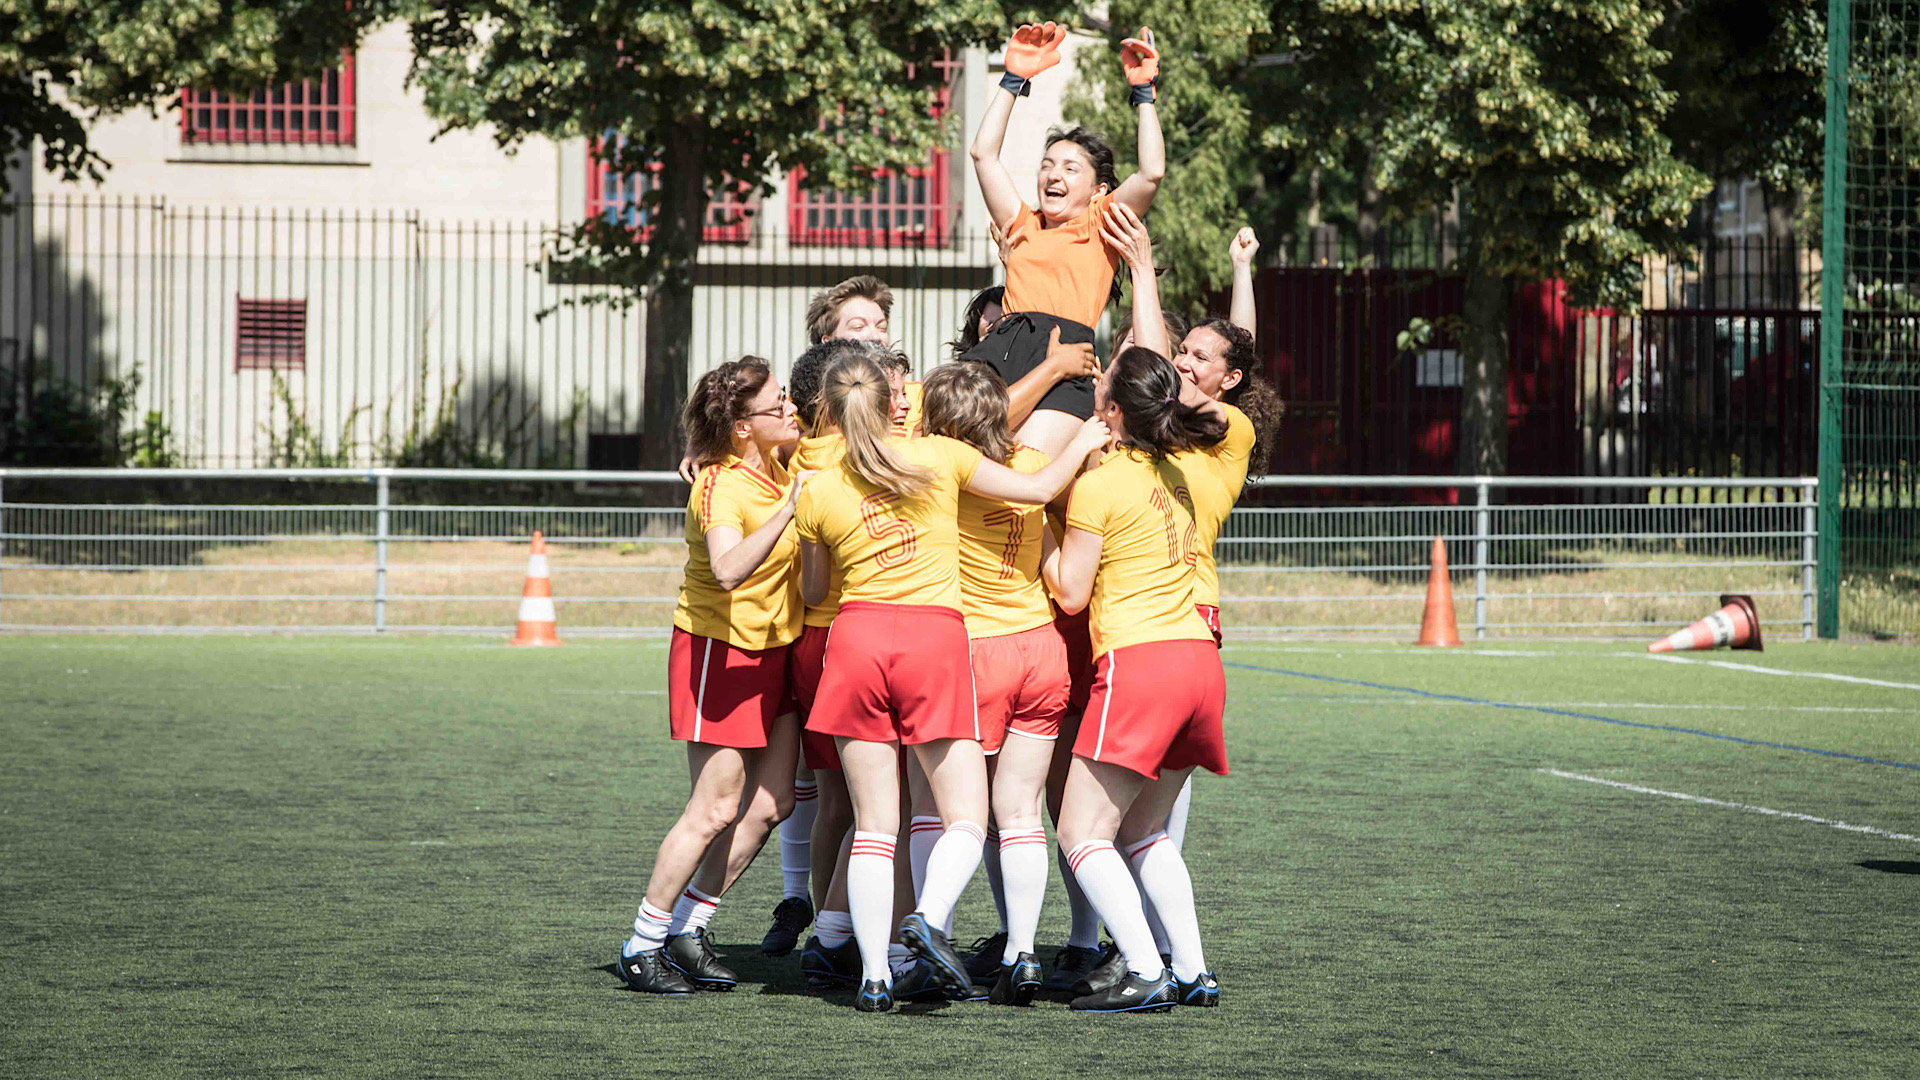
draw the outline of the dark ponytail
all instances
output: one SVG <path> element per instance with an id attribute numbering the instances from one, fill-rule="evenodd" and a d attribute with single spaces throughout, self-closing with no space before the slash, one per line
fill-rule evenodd
<path id="1" fill-rule="evenodd" d="M 1249 475 L 1261 475 L 1266 469 L 1285 409 L 1284 403 L 1273 386 L 1255 372 L 1257 357 L 1252 333 L 1226 319 L 1211 317 L 1197 322 L 1192 329 L 1209 329 L 1227 343 L 1227 349 L 1222 359 L 1227 372 L 1240 371 L 1240 381 L 1220 396 L 1223 401 L 1241 410 L 1255 427 L 1256 439 L 1249 461 Z"/>
<path id="2" fill-rule="evenodd" d="M 750 413 L 749 406 L 772 375 L 767 361 L 757 357 L 748 356 L 721 365 L 705 374 L 695 383 L 682 411 L 682 422 L 694 467 L 701 468 L 723 461 L 733 450 L 732 435 L 734 423 Z"/>
<path id="3" fill-rule="evenodd" d="M 1224 439 L 1228 429 L 1224 417 L 1181 402 L 1182 381 L 1177 371 L 1168 359 L 1146 348 L 1135 346 L 1123 351 L 1109 368 L 1107 392 L 1109 400 L 1120 409 L 1125 425 L 1125 442 L 1157 459 L 1175 453 L 1216 445 Z"/>

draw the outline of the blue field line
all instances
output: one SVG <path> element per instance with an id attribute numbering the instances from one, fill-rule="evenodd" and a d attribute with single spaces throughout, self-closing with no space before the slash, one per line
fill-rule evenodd
<path id="1" fill-rule="evenodd" d="M 1385 691 L 1411 694 L 1437 700 L 1596 721 L 1619 726 L 1684 734 L 1743 744 L 1819 755 L 1912 770 L 1920 770 L 1920 764 L 1907 763 L 1831 750 L 1758 740 L 1684 727 L 1638 722 L 1544 706 L 1502 702 L 1421 689 L 1270 667 L 1223 661 L 1223 667 L 1289 676 Z"/>

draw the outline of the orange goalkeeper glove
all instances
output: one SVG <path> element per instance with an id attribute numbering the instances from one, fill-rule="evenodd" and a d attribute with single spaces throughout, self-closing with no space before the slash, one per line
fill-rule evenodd
<path id="1" fill-rule="evenodd" d="M 1040 25 L 1023 25 L 1016 29 L 1004 52 L 1004 72 L 1001 85 L 1017 96 L 1027 96 L 1032 78 L 1060 62 L 1059 47 L 1066 39 L 1066 27 L 1050 22 Z"/>
<path id="2" fill-rule="evenodd" d="M 1127 38 L 1122 42 L 1121 59 L 1127 80 L 1130 85 L 1130 104 L 1137 105 L 1155 102 L 1159 63 L 1159 56 L 1150 28 L 1142 26 L 1138 38 Z"/>

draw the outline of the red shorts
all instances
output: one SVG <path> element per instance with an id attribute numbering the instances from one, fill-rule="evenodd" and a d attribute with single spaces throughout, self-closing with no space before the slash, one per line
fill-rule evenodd
<path id="1" fill-rule="evenodd" d="M 799 704 L 803 717 L 812 711 L 823 671 L 826 646 L 830 635 L 830 627 L 805 626 L 801 638 L 791 646 L 790 675 L 794 695 Z M 841 767 L 837 749 L 831 737 L 802 729 L 801 741 L 804 763 L 808 769 L 839 771 Z"/>
<path id="2" fill-rule="evenodd" d="M 1206 639 L 1149 642 L 1112 650 L 1098 660 L 1091 698 L 1074 746 L 1076 756 L 1119 765 L 1153 779 L 1164 769 L 1204 768 L 1219 775 L 1228 772 L 1223 736 L 1224 678 L 1218 647 L 1209 652 Z"/>
<path id="3" fill-rule="evenodd" d="M 1196 604 L 1195 608 L 1207 625 L 1212 634 L 1214 642 L 1217 648 L 1222 646 L 1222 634 L 1220 618 L 1220 609 L 1215 605 Z"/>
<path id="4" fill-rule="evenodd" d="M 806 723 L 807 730 L 831 736 L 913 745 L 950 738 L 979 739 L 981 731 L 973 699 L 965 624 L 958 610 L 944 607 L 855 602 L 843 603 L 834 624 L 815 704 Z"/>
<path id="5" fill-rule="evenodd" d="M 694 635 L 675 627 L 671 640 L 668 666 L 670 730 L 673 739 L 742 749 L 765 748 L 773 720 L 793 710 L 787 691 L 787 670 L 790 646 L 782 645 L 762 650 L 742 650 L 723 641 Z"/>
<path id="6" fill-rule="evenodd" d="M 1070 686 L 1066 711 L 1076 714 L 1083 713 L 1087 706 L 1093 681 L 1094 663 L 1090 632 L 1089 609 L 1083 609 L 1080 613 L 1071 616 L 1056 610 L 1055 624 L 1065 644 Z"/>
<path id="7" fill-rule="evenodd" d="M 1040 740 L 1057 739 L 1069 692 L 1066 646 L 1054 624 L 1049 623 L 1023 632 L 971 640 L 972 673 L 983 747 L 988 755 L 999 752 L 1009 730 Z"/>

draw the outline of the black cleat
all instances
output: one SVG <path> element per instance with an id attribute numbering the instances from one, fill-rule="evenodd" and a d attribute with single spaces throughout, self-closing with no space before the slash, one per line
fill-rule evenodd
<path id="1" fill-rule="evenodd" d="M 850 985 L 859 981 L 862 967 L 856 940 L 850 938 L 839 946 L 830 948 L 821 944 L 818 937 L 809 937 L 801 956 L 801 971 L 813 988 L 822 989 L 839 985 Z"/>
<path id="2" fill-rule="evenodd" d="M 1103 953 L 1095 967 L 1073 986 L 1072 993 L 1077 996 L 1085 996 L 1099 993 L 1125 980 L 1129 972 L 1124 956 L 1112 941 L 1105 944 Z"/>
<path id="3" fill-rule="evenodd" d="M 1184 1007 L 1217 1007 L 1219 1000 L 1219 991 L 1217 979 L 1212 971 L 1200 973 L 1192 982 L 1176 979 L 1176 988 L 1179 1004 Z"/>
<path id="4" fill-rule="evenodd" d="M 1052 993 L 1071 992 L 1091 972 L 1098 966 L 1104 957 L 1102 950 L 1075 946 L 1068 946 L 1056 954 L 1051 972 L 1043 983 L 1043 990 Z"/>
<path id="5" fill-rule="evenodd" d="M 761 943 L 761 952 L 770 957 L 786 956 L 794 949 L 802 934 L 813 921 L 814 911 L 811 901 L 802 897 L 786 897 L 774 908 L 772 925 Z"/>
<path id="6" fill-rule="evenodd" d="M 1020 953 L 1014 963 L 1003 965 L 989 995 L 989 1000 L 992 1004 L 1023 1006 L 1029 1005 L 1041 985 L 1040 964 L 1033 953 Z"/>
<path id="7" fill-rule="evenodd" d="M 856 996 L 854 1006 L 858 1012 L 888 1012 L 893 1008 L 894 1000 L 888 985 L 878 980 L 866 980 Z"/>
<path id="8" fill-rule="evenodd" d="M 934 975 L 931 967 L 925 961 L 915 960 L 912 964 L 894 974 L 892 989 L 893 999 L 901 1004 L 935 1002 L 947 1000 L 947 993 Z"/>
<path id="9" fill-rule="evenodd" d="M 1154 977 L 1144 977 L 1128 972 L 1126 978 L 1100 992 L 1075 998 L 1070 1006 L 1073 1011 L 1107 1013 L 1130 1012 L 1161 1012 L 1171 1010 L 1177 1001 L 1177 983 L 1170 971 L 1164 970 Z"/>
<path id="10" fill-rule="evenodd" d="M 916 912 L 905 917 L 899 927 L 899 936 L 910 952 L 928 964 L 934 978 L 949 996 L 957 1000 L 965 1000 L 972 995 L 972 980 L 963 963 L 941 930 L 932 926 L 920 913 Z"/>
<path id="11" fill-rule="evenodd" d="M 738 982 L 737 976 L 719 962 L 711 948 L 704 929 L 695 930 L 669 937 L 663 950 L 666 961 L 698 989 L 721 992 L 733 990 Z"/>
<path id="12" fill-rule="evenodd" d="M 964 965 L 975 984 L 991 984 L 999 975 L 1008 938 L 1007 932 L 1003 930 L 990 936 L 979 939 L 974 943 L 969 954 L 964 961 Z"/>
<path id="13" fill-rule="evenodd" d="M 693 993 L 694 989 L 668 961 L 663 948 L 620 957 L 619 964 L 622 976 L 630 989 L 638 992 L 671 996 L 685 996 Z"/>

